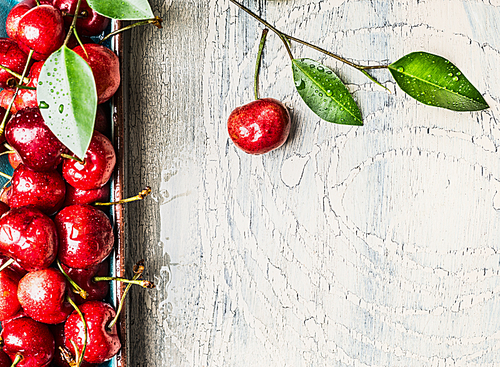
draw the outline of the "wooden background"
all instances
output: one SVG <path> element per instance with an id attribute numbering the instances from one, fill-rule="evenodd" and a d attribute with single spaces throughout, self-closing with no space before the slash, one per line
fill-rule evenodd
<path id="1" fill-rule="evenodd" d="M 235 148 L 228 137 L 225 123 L 231 110 L 252 100 L 253 68 L 262 26 L 226 0 L 150 0 L 155 13 L 164 18 L 164 29 L 137 28 L 130 32 L 126 66 L 129 103 L 127 125 L 128 194 L 134 194 L 148 184 L 153 187 L 153 198 L 127 206 L 128 265 L 143 257 L 147 263 L 147 275 L 157 283 L 156 291 L 133 290 L 130 299 L 130 366 L 500 366 L 500 77 L 500 0 L 358 0 L 244 0 L 245 4 L 282 30 L 361 63 L 388 63 L 412 51 L 423 50 L 443 56 L 455 63 L 484 96 L 491 108 L 483 112 L 457 113 L 419 104 L 399 90 L 387 70 L 373 72 L 392 93 L 372 84 L 362 74 L 316 52 L 293 44 L 294 56 L 315 58 L 334 69 L 354 94 L 364 118 L 364 127 L 349 127 L 324 122 L 310 112 L 295 91 L 288 57 L 278 38 L 270 33 L 264 55 L 260 94 L 283 100 L 293 113 L 292 133 L 285 146 L 264 156 L 250 156 Z"/>

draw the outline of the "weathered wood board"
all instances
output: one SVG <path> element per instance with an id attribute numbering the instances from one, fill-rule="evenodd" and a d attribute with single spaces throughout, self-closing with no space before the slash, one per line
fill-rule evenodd
<path id="1" fill-rule="evenodd" d="M 423 50 L 443 56 L 454 62 L 483 94 L 491 108 L 483 112 L 457 113 L 422 105 L 401 92 L 385 69 L 373 73 L 392 93 L 376 86 L 356 71 L 318 53 L 294 44 L 293 55 L 318 59 L 333 68 L 353 92 L 364 117 L 364 127 L 351 127 L 325 123 L 308 110 L 294 89 L 289 59 L 278 38 L 271 34 L 265 47 L 260 94 L 282 100 L 293 110 L 292 135 L 284 147 L 264 156 L 249 156 L 234 147 L 226 132 L 226 119 L 233 108 L 252 100 L 254 62 L 262 26 L 227 1 L 152 0 L 154 11 L 164 19 L 164 29 L 135 28 L 130 35 L 130 52 L 127 64 L 129 97 L 127 142 L 128 194 L 135 194 L 148 183 L 154 189 L 153 199 L 128 206 L 129 265 L 143 257 L 158 287 L 151 292 L 135 289 L 130 297 L 130 366 L 500 366 L 500 35 L 500 1 L 435 1 L 245 0 L 245 4 L 284 31 L 361 63 L 391 63 L 408 52 Z"/>

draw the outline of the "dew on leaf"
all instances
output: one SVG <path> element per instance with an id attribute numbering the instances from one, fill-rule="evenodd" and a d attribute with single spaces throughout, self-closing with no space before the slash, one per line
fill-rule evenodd
<path id="1" fill-rule="evenodd" d="M 298 80 L 300 81 L 296 81 L 295 83 L 297 90 L 303 90 L 305 88 L 305 84 L 304 80 Z"/>
<path id="2" fill-rule="evenodd" d="M 49 107 L 49 106 L 45 101 L 41 101 L 39 105 L 39 108 L 42 109 L 48 109 Z"/>
<path id="3" fill-rule="evenodd" d="M 59 113 L 63 113 L 64 111 L 64 105 L 62 104 L 60 104 L 58 109 Z"/>
<path id="4" fill-rule="evenodd" d="M 451 79 L 456 82 L 457 81 L 459 80 L 458 76 L 455 76 Z"/>
<path id="5" fill-rule="evenodd" d="M 323 72 L 324 70 L 324 68 L 320 66 L 317 67 L 319 68 L 317 68 L 319 72 Z"/>
<path id="6" fill-rule="evenodd" d="M 397 70 L 399 72 L 403 72 L 404 70 L 404 68 L 402 67 L 398 67 Z"/>
<path id="7" fill-rule="evenodd" d="M 332 95 L 332 91 L 331 90 L 327 90 L 326 93 L 329 97 L 330 96 Z"/>

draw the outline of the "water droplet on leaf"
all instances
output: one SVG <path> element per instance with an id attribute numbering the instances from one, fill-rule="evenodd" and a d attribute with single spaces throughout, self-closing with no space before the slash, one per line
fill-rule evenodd
<path id="1" fill-rule="evenodd" d="M 58 109 L 59 113 L 63 113 L 64 111 L 64 105 L 62 104 L 60 104 Z"/>
<path id="2" fill-rule="evenodd" d="M 39 105 L 39 108 L 42 109 L 48 109 L 49 107 L 49 106 L 45 101 L 41 101 Z"/>
<path id="3" fill-rule="evenodd" d="M 402 67 L 398 67 L 397 70 L 399 72 L 403 72 L 404 70 L 404 68 Z"/>

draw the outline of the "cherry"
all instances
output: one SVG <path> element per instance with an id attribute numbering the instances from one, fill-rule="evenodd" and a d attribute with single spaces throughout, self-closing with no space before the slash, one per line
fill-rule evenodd
<path id="1" fill-rule="evenodd" d="M 54 220 L 58 231 L 60 240 L 58 257 L 62 263 L 70 267 L 75 268 L 85 269 L 95 265 L 104 260 L 110 253 L 113 247 L 114 241 L 114 235 L 110 220 L 103 212 L 89 205 L 73 205 L 64 208 L 57 214 Z"/>
<path id="2" fill-rule="evenodd" d="M 96 84 L 98 99 L 98 104 L 104 103 L 114 95 L 120 84 L 120 70 L 118 57 L 109 49 L 103 46 L 96 44 L 85 44 L 85 50 L 80 46 L 74 48 L 74 52 L 81 56 L 89 65 L 92 71 Z"/>
<path id="3" fill-rule="evenodd" d="M 81 304 L 86 301 L 99 300 L 103 300 L 109 292 L 109 282 L 105 281 L 96 282 L 92 279 L 97 276 L 103 277 L 109 274 L 109 261 L 105 260 L 87 269 L 80 269 L 72 268 L 62 264 L 63 269 L 69 277 L 85 291 L 88 293 L 85 300 L 77 294 L 74 294 L 74 299 L 76 304 Z"/>
<path id="4" fill-rule="evenodd" d="M 12 363 L 12 362 L 6 353 L 1 350 L 0 351 L 0 367 L 11 367 Z"/>
<path id="5" fill-rule="evenodd" d="M 15 260 L 0 254 L 0 267 L 3 267 L 7 262 L 9 263 L 7 267 L 15 272 L 20 275 L 21 278 L 23 276 L 28 272 L 22 268 Z"/>
<path id="6" fill-rule="evenodd" d="M 12 8 L 7 17 L 6 22 L 6 30 L 7 34 L 11 39 L 15 40 L 17 39 L 18 25 L 21 19 L 28 11 L 37 6 L 36 0 L 24 0 Z"/>
<path id="7" fill-rule="evenodd" d="M 76 204 L 91 204 L 95 202 L 99 202 L 108 201 L 110 194 L 110 187 L 109 183 L 100 188 L 89 190 L 85 190 L 77 189 L 70 185 L 67 185 L 66 190 L 66 196 L 64 206 L 68 206 Z"/>
<path id="8" fill-rule="evenodd" d="M 66 190 L 66 185 L 61 175 L 56 171 L 36 172 L 21 164 L 15 170 L 11 182 L 11 188 L 8 194 L 8 203 L 11 208 L 15 208 L 23 206 L 32 205 L 47 215 L 51 215 L 58 211 L 64 203 Z"/>
<path id="9" fill-rule="evenodd" d="M 6 203 L 0 202 L 0 217 L 11 209 L 9 207 Z"/>
<path id="10" fill-rule="evenodd" d="M 279 101 L 271 98 L 266 98 L 253 101 L 243 106 L 236 108 L 230 115 L 228 121 L 228 131 L 232 140 L 237 147 L 250 154 L 262 154 L 280 147 L 287 139 L 290 129 L 290 116 L 288 111 L 284 105 Z"/>
<path id="11" fill-rule="evenodd" d="M 69 352 L 65 346 L 64 329 L 64 324 L 59 324 L 55 325 L 50 325 L 49 328 L 53 335 L 55 340 L 55 355 L 53 359 L 52 363 L 60 367 L 70 367 L 70 366 L 64 357 L 62 352 L 60 348 L 64 349 L 64 352 L 71 356 L 72 359 L 74 359 L 73 355 Z M 91 367 L 96 365 L 84 361 L 80 366 L 83 367 Z"/>
<path id="12" fill-rule="evenodd" d="M 13 153 L 8 154 L 9 163 L 14 170 L 21 164 L 22 164 L 22 161 L 18 153 L 17 152 L 13 152 Z"/>
<path id="13" fill-rule="evenodd" d="M 47 324 L 56 324 L 64 322 L 73 310 L 72 306 L 67 302 L 68 286 L 66 279 L 58 269 L 51 268 L 28 273 L 19 282 L 17 295 L 20 303 L 23 309 L 28 316 L 37 321 Z"/>
<path id="14" fill-rule="evenodd" d="M 14 105 L 17 111 L 19 111 L 25 108 L 34 108 L 38 107 L 37 97 L 36 90 L 26 89 L 20 89 L 16 98 Z M 40 74 L 44 61 L 39 61 L 32 65 L 28 76 L 29 80 L 28 87 L 36 88 L 38 86 L 38 82 Z M 6 109 L 9 106 L 5 106 Z"/>
<path id="15" fill-rule="evenodd" d="M 99 188 L 105 185 L 109 180 L 112 174 L 116 161 L 116 155 L 112 143 L 102 134 L 95 130 L 89 146 L 85 155 L 83 164 L 73 159 L 66 159 L 63 164 L 63 177 L 73 187 L 84 190 L 90 190 Z"/>
<path id="16" fill-rule="evenodd" d="M 97 364 L 102 363 L 110 359 L 117 354 L 121 346 L 120 340 L 117 333 L 116 324 L 108 328 L 110 321 L 114 318 L 116 314 L 114 310 L 109 304 L 99 301 L 90 301 L 81 305 L 80 309 L 83 314 L 86 321 L 88 330 L 87 334 L 88 338 L 84 357 L 84 361 Z M 64 330 L 66 347 L 71 351 L 75 350 L 70 341 L 71 340 L 76 343 L 77 347 L 82 351 L 85 334 L 84 325 L 78 313 L 75 310 L 68 318 L 65 324 Z"/>
<path id="17" fill-rule="evenodd" d="M 9 89 L 5 89 L 1 91 L 0 92 L 0 106 L 2 110 L 6 110 L 10 104 L 10 103 L 14 96 L 15 92 L 15 91 Z M 17 95 L 14 100 L 14 102 L 10 110 L 11 113 L 14 114 L 18 111 L 18 107 L 23 105 L 23 100 Z M 21 107 L 19 110 L 22 109 Z"/>
<path id="18" fill-rule="evenodd" d="M 8 268 L 0 271 L 0 294 L 2 295 L 0 298 L 0 322 L 10 318 L 15 315 L 20 311 L 21 307 L 17 297 L 18 284 L 21 278 L 19 274 L 12 270 Z"/>
<path id="19" fill-rule="evenodd" d="M 8 144 L 14 148 L 21 158 L 24 165 L 36 171 L 44 171 L 55 170 L 62 161 L 61 153 L 66 151 L 65 147 L 50 130 L 45 123 L 38 108 L 30 108 L 17 112 L 6 125 L 5 134 Z"/>
<path id="20" fill-rule="evenodd" d="M 58 242 L 57 231 L 55 226 L 51 219 L 35 208 L 29 207 L 13 208 L 0 218 L 0 253 L 14 259 L 27 271 L 33 271 L 47 268 L 55 259 L 57 252 Z"/>
<path id="21" fill-rule="evenodd" d="M 3 349 L 5 353 L 9 356 L 12 361 L 15 361 L 17 356 L 21 356 L 21 360 L 16 367 L 44 367 L 48 366 L 53 358 L 55 349 L 55 343 L 54 338 L 49 329 L 46 325 L 35 321 L 28 317 L 20 317 L 2 323 L 3 328 L 1 335 L 4 344 Z"/>
<path id="22" fill-rule="evenodd" d="M 94 126 L 94 130 L 95 130 L 105 135 L 105 136 L 109 136 L 110 132 L 110 125 L 109 120 L 107 116 L 108 116 L 103 106 L 104 105 L 98 105 L 96 113 L 96 117 Z"/>
<path id="23" fill-rule="evenodd" d="M 16 42 L 11 39 L 5 38 L 0 38 L 0 65 L 8 68 L 12 71 L 18 74 L 22 74 L 28 59 L 27 55 L 22 51 L 19 48 Z M 13 89 L 12 86 L 7 83 L 8 79 L 16 78 L 4 69 L 0 69 L 0 88 L 6 88 Z"/>
<path id="24" fill-rule="evenodd" d="M 8 194 L 10 190 L 10 185 L 9 187 L 5 187 L 2 191 L 0 195 L 0 201 L 4 204 L 8 206 Z"/>
<path id="25" fill-rule="evenodd" d="M 20 49 L 27 53 L 31 50 L 34 50 L 33 57 L 36 60 L 45 60 L 55 51 L 63 45 L 65 35 L 64 22 L 61 12 L 51 5 L 40 5 L 31 9 L 24 14 L 19 21 L 16 37 Z"/>
<path id="26" fill-rule="evenodd" d="M 90 8 L 85 0 L 82 0 L 80 5 L 79 14 L 76 24 L 76 28 L 79 35 L 92 36 L 96 36 L 102 33 L 107 27 L 109 25 L 110 19 L 103 16 L 97 13 L 91 8 Z M 74 14 L 78 0 L 54 0 L 54 6 L 64 13 L 69 14 Z M 71 16 L 66 16 L 65 19 L 66 27 L 69 28 L 73 19 Z"/>

